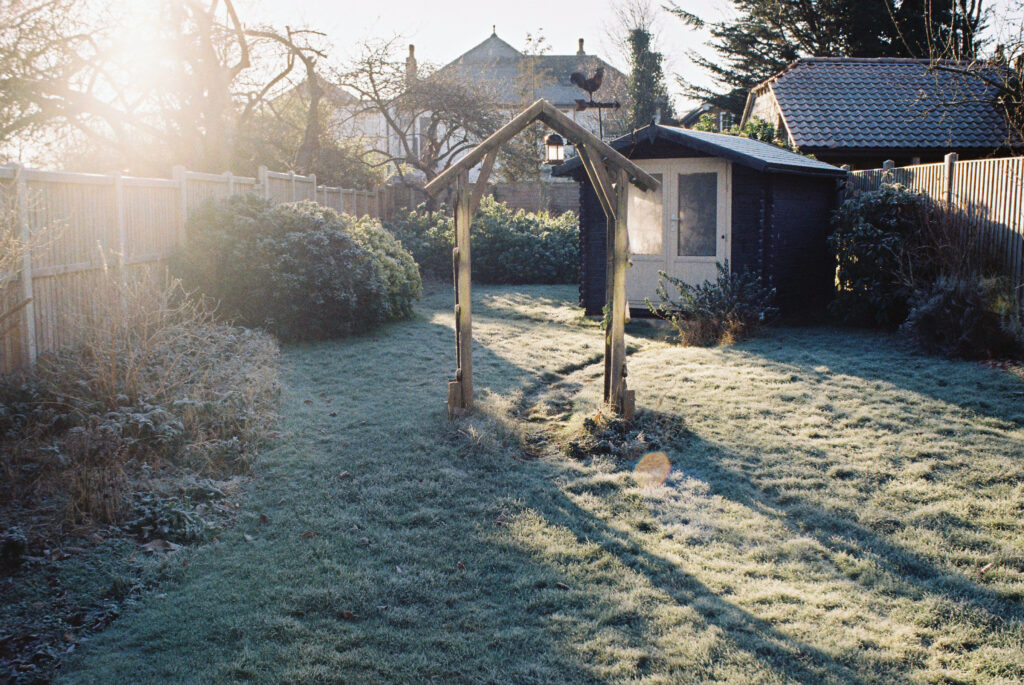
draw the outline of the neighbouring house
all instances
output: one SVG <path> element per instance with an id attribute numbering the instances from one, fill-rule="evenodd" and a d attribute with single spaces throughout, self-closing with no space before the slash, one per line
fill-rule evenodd
<path id="1" fill-rule="evenodd" d="M 661 271 L 695 285 L 717 277 L 717 264 L 727 262 L 733 272 L 751 271 L 777 290 L 777 302 L 784 313 L 795 314 L 821 309 L 833 293 L 834 267 L 827 249 L 829 218 L 837 203 L 839 183 L 847 176 L 844 170 L 773 145 L 742 137 L 653 124 L 610 142 L 612 146 L 662 182 L 661 190 L 647 194 L 630 187 L 627 221 L 631 267 L 627 272 L 626 291 L 631 310 L 645 311 L 645 300 L 659 301 L 656 294 Z M 581 272 L 580 301 L 588 314 L 600 314 L 605 303 L 607 223 L 604 214 L 578 157 L 554 169 L 555 176 L 573 178 L 581 183 L 580 248 Z"/>
<path id="2" fill-rule="evenodd" d="M 714 117 L 717 131 L 729 130 L 735 122 L 733 114 L 721 107 L 712 103 L 704 102 L 697 107 L 687 112 L 680 117 L 679 116 L 678 125 L 683 128 L 693 129 L 699 122 L 704 115 L 710 115 Z"/>
<path id="3" fill-rule="evenodd" d="M 755 117 L 773 124 L 783 139 L 803 152 L 836 165 L 850 164 L 853 168 L 879 168 L 889 158 L 899 165 L 938 162 L 949 152 L 956 152 L 963 159 L 1020 154 L 1022 142 L 1013 140 L 1004 114 L 997 103 L 998 88 L 977 75 L 967 75 L 964 71 L 998 75 L 999 71 L 991 65 L 895 58 L 828 58 L 800 58 L 779 74 L 753 88 L 749 93 L 740 126 Z"/>
<path id="4" fill-rule="evenodd" d="M 596 134 L 613 137 L 625 132 L 625 116 L 615 116 L 615 111 L 591 109 L 580 110 L 577 103 L 589 100 L 588 94 L 569 79 L 577 71 L 589 77 L 599 69 L 603 69 L 603 82 L 594 95 L 596 101 L 620 101 L 622 115 L 628 111 L 627 77 L 600 57 L 585 52 L 584 39 L 580 38 L 576 54 L 525 54 L 499 37 L 495 31 L 485 40 L 439 69 L 438 74 L 454 77 L 475 86 L 510 116 L 521 110 L 539 98 L 544 98 L 585 128 Z"/>

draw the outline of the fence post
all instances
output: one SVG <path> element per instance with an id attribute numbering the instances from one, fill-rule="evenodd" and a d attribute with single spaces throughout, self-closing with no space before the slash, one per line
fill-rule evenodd
<path id="1" fill-rule="evenodd" d="M 37 359 L 34 307 L 34 293 L 32 273 L 31 234 L 28 218 L 28 194 L 23 165 L 15 162 L 14 167 L 15 191 L 15 214 L 24 251 L 20 279 L 22 286 L 22 298 L 25 303 L 23 311 L 24 323 L 24 329 L 23 340 L 30 364 L 34 364 Z"/>
<path id="2" fill-rule="evenodd" d="M 945 155 L 944 159 L 943 176 L 943 201 L 947 209 L 952 206 L 953 198 L 953 185 L 955 174 L 955 166 L 958 160 L 958 153 L 952 152 Z"/>
<path id="3" fill-rule="evenodd" d="M 296 191 L 296 176 L 293 170 L 290 172 L 290 184 L 291 202 L 295 202 L 297 200 Z"/>
<path id="4" fill-rule="evenodd" d="M 225 177 L 227 186 L 227 194 L 229 197 L 235 194 L 234 183 L 234 177 L 231 171 L 226 171 L 221 174 Z"/>
<path id="5" fill-rule="evenodd" d="M 313 201 L 318 203 L 317 186 L 317 178 L 315 174 L 310 174 L 309 177 L 311 179 L 313 190 Z"/>
<path id="6" fill-rule="evenodd" d="M 260 165 L 258 168 L 257 182 L 259 189 L 259 194 L 265 199 L 270 199 L 270 194 L 268 170 L 266 166 Z"/>
<path id="7" fill-rule="evenodd" d="M 177 165 L 173 167 L 172 174 L 174 180 L 178 183 L 179 187 L 180 200 L 179 204 L 181 215 L 181 219 L 179 225 L 179 243 L 184 246 L 187 236 L 186 229 L 188 210 L 188 188 L 187 169 L 182 165 Z"/>
<path id="8" fill-rule="evenodd" d="M 114 204 L 118 233 L 118 260 L 119 272 L 123 273 L 126 263 L 127 227 L 127 221 L 123 177 L 120 172 L 114 172 L 113 177 Z"/>

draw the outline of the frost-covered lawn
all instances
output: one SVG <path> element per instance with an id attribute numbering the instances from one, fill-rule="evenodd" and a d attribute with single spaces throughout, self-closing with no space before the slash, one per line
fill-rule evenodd
<path id="1" fill-rule="evenodd" d="M 630 383 L 642 407 L 668 421 L 681 416 L 687 430 L 666 449 L 673 468 L 663 486 L 640 486 L 630 463 L 601 458 L 580 462 L 552 453 L 551 445 L 595 412 L 602 372 L 600 331 L 571 307 L 575 288 L 477 289 L 475 367 L 481 406 L 474 419 L 450 425 L 444 419 L 445 381 L 453 364 L 453 333 L 447 289 L 429 296 L 418 318 L 368 337 L 292 348 L 286 354 L 285 435 L 265 453 L 235 527 L 189 557 L 169 556 L 163 586 L 84 647 L 65 675 L 75 682 L 662 682 L 1021 682 L 1024 673 L 1024 382 L 1004 372 L 917 355 L 885 335 L 825 329 L 783 329 L 733 348 L 685 349 L 666 345 L 650 327 L 631 325 Z"/>

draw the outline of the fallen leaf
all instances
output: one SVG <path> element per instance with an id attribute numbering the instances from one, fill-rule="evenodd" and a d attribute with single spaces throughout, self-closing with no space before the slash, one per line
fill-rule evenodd
<path id="1" fill-rule="evenodd" d="M 269 524 L 270 520 L 268 516 L 264 513 L 260 513 L 259 516 L 259 523 L 263 525 Z"/>
<path id="2" fill-rule="evenodd" d="M 341 616 L 343 619 L 350 620 L 355 618 L 355 614 L 353 612 L 345 610 L 347 611 L 341 611 Z"/>
<path id="3" fill-rule="evenodd" d="M 389 609 L 389 605 L 377 605 L 376 608 L 381 611 L 385 611 Z"/>
<path id="4" fill-rule="evenodd" d="M 352 478 L 353 477 L 351 473 L 347 471 L 343 471 L 342 473 L 338 474 L 337 478 L 341 480 L 348 478 Z"/>
<path id="5" fill-rule="evenodd" d="M 333 411 L 329 413 L 329 417 L 336 417 L 338 416 L 338 412 L 334 411 Z"/>
<path id="6" fill-rule="evenodd" d="M 312 531 L 308 531 L 300 535 L 300 539 L 308 539 L 312 538 L 316 536 L 316 532 Z"/>
<path id="7" fill-rule="evenodd" d="M 141 546 L 143 550 L 152 553 L 166 553 L 175 551 L 180 549 L 180 545 L 161 539 L 155 539 Z"/>
<path id="8" fill-rule="evenodd" d="M 569 590 L 570 586 L 566 584 L 561 582 L 558 582 L 554 584 L 556 588 L 564 590 Z"/>
<path id="9" fill-rule="evenodd" d="M 395 567 L 396 573 L 401 574 L 403 573 L 402 569 L 398 566 Z"/>
<path id="10" fill-rule="evenodd" d="M 304 404 L 309 405 L 313 403 L 313 400 L 309 399 L 305 399 L 303 402 Z"/>
<path id="11" fill-rule="evenodd" d="M 251 543 L 255 542 L 255 538 L 251 535 L 247 534 L 243 534 L 244 539 L 246 542 Z"/>
<path id="12" fill-rule="evenodd" d="M 460 560 L 461 561 L 458 561 L 456 565 L 457 569 L 461 571 L 465 571 L 466 567 L 464 563 Z"/>
<path id="13" fill-rule="evenodd" d="M 994 562 L 990 562 L 981 568 L 978 572 L 979 575 L 983 575 L 994 567 Z"/>
<path id="14" fill-rule="evenodd" d="M 365 545 L 367 545 L 367 546 L 371 544 L 369 539 L 365 537 L 361 538 L 360 537 L 360 542 Z"/>

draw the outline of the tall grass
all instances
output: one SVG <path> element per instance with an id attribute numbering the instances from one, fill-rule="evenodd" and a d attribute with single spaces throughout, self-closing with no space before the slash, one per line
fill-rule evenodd
<path id="1" fill-rule="evenodd" d="M 271 428 L 277 393 L 277 345 L 268 335 L 216 322 L 212 306 L 183 292 L 180 283 L 152 270 L 132 274 L 106 273 L 67 309 L 61 327 L 71 332 L 71 342 L 55 353 L 43 356 L 34 368 L 3 380 L 0 386 L 0 462 L 8 501 L 35 505 L 50 504 L 66 523 L 115 522 L 127 515 L 132 488 L 138 484 L 143 464 L 151 470 L 183 468 L 204 474 L 245 471 L 257 446 Z"/>

